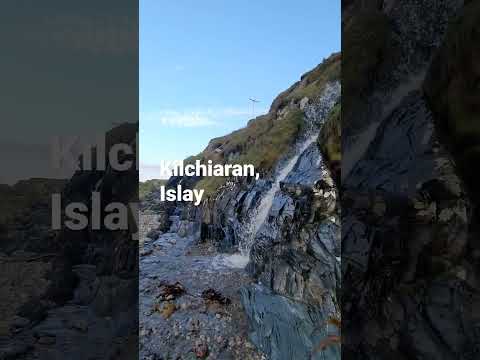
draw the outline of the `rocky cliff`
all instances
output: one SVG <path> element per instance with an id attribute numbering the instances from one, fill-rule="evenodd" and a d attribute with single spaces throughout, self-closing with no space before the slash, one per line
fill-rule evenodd
<path id="1" fill-rule="evenodd" d="M 478 357 L 478 317 L 473 309 L 479 306 L 478 261 L 474 251 L 477 234 L 474 223 L 476 204 L 471 190 L 471 177 L 462 164 L 475 150 L 475 121 L 473 99 L 479 94 L 470 79 L 475 79 L 474 60 L 478 49 L 472 24 L 478 22 L 478 2 L 448 1 L 350 1 L 344 12 L 344 57 L 342 139 L 342 292 L 342 357 L 369 359 L 387 358 L 404 359 L 473 359 Z"/>
<path id="2" fill-rule="evenodd" d="M 52 230 L 52 194 L 61 194 L 64 205 L 74 202 L 80 202 L 87 205 L 89 217 L 92 211 L 91 199 L 93 191 L 101 193 L 102 204 L 120 202 L 126 205 L 131 202 L 138 202 L 138 173 L 134 168 L 129 171 L 117 172 L 108 164 L 106 171 L 77 171 L 70 180 L 62 181 L 35 179 L 21 182 L 8 190 L 11 197 L 17 200 L 18 210 L 2 232 L 1 275 L 2 284 L 8 284 L 2 290 L 1 309 L 2 321 L 0 325 L 0 359 L 65 358 L 73 359 L 126 357 L 137 352 L 138 304 L 138 242 L 131 239 L 136 227 L 135 219 L 130 219 L 130 231 L 112 231 L 105 228 L 94 230 L 89 226 L 85 230 L 75 231 L 64 228 L 60 230 Z M 114 144 L 129 144 L 135 149 L 137 124 L 123 124 L 109 131 L 105 136 L 107 152 Z M 120 159 L 136 161 L 135 154 Z"/>
<path id="3" fill-rule="evenodd" d="M 340 55 L 335 53 L 274 100 L 269 113 L 250 121 L 247 127 L 221 138 L 213 139 L 205 150 L 194 158 L 202 160 L 212 159 L 216 162 L 253 163 L 262 175 L 261 180 L 245 179 L 171 178 L 168 186 L 175 186 L 180 183 L 185 186 L 207 188 L 209 196 L 198 208 L 178 204 L 173 207 L 159 204 L 155 193 L 150 194 L 142 206 L 145 210 L 161 215 L 158 219 L 168 219 L 168 215 L 178 214 L 183 220 L 175 231 L 184 236 L 193 234 L 198 244 L 213 244 L 218 252 L 234 254 L 232 256 L 220 255 L 222 265 L 228 265 L 235 259 L 235 265 L 248 263 L 245 269 L 256 284 L 242 287 L 241 298 L 243 309 L 249 320 L 252 343 L 270 359 L 315 358 L 337 359 L 340 355 L 339 344 L 340 318 L 337 291 L 340 281 L 340 246 L 338 194 L 334 179 L 338 178 L 338 167 L 331 176 L 329 171 L 339 163 L 339 147 Z M 317 139 L 330 138 L 332 132 L 337 136 L 326 145 L 325 163 L 321 154 L 325 142 Z M 169 231 L 168 222 L 161 222 L 156 234 Z M 325 126 L 329 129 L 319 134 Z"/>

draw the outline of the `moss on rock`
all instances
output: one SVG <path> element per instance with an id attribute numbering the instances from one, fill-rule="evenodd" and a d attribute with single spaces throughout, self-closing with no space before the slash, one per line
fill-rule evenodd
<path id="1" fill-rule="evenodd" d="M 340 180 L 341 150 L 341 104 L 337 103 L 333 109 L 332 109 L 321 130 L 317 142 L 318 146 L 323 156 L 324 161 L 331 172 L 332 176 L 337 184 Z"/>

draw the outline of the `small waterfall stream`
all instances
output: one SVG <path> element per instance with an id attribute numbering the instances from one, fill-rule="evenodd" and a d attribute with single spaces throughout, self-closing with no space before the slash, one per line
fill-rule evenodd
<path id="1" fill-rule="evenodd" d="M 275 177 L 275 180 L 270 189 L 263 195 L 257 208 L 249 223 L 245 224 L 246 228 L 239 245 L 239 253 L 228 255 L 223 254 L 218 256 L 216 260 L 223 265 L 232 268 L 243 268 L 248 264 L 251 248 L 255 241 L 256 237 L 262 226 L 266 221 L 274 200 L 276 194 L 280 189 L 280 183 L 285 180 L 294 168 L 302 154 L 307 150 L 309 146 L 317 140 L 318 133 L 308 138 L 297 147 L 297 151 L 278 171 Z"/>
<path id="2" fill-rule="evenodd" d="M 297 151 L 293 157 L 285 163 L 285 164 L 279 171 L 272 186 L 262 198 L 256 212 L 250 227 L 249 235 L 240 245 L 240 250 L 241 254 L 248 257 L 252 246 L 259 231 L 267 218 L 271 208 L 275 195 L 280 188 L 280 183 L 288 176 L 295 166 L 301 156 L 309 146 L 317 140 L 319 134 L 317 134 L 310 137 L 299 146 Z"/>
<path id="3" fill-rule="evenodd" d="M 305 107 L 303 110 L 305 114 L 305 121 L 308 127 L 307 132 L 310 136 L 297 144 L 295 153 L 292 157 L 281 164 L 274 177 L 274 181 L 270 189 L 264 193 L 260 200 L 259 204 L 247 222 L 243 223 L 239 243 L 238 253 L 228 255 L 224 254 L 217 255 L 214 264 L 231 268 L 245 268 L 250 259 L 250 251 L 256 239 L 259 232 L 267 219 L 274 202 L 275 196 L 280 189 L 280 185 L 293 170 L 304 152 L 317 140 L 320 128 L 333 107 L 340 97 L 341 85 L 339 81 L 335 81 L 327 84 L 322 94 L 317 101 Z M 318 165 L 322 162 L 319 158 Z"/>

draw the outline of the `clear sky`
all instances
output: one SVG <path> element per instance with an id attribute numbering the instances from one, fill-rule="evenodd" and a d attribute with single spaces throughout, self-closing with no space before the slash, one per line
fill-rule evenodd
<path id="1" fill-rule="evenodd" d="M 158 165 L 161 160 L 179 160 L 202 151 L 210 139 L 226 134 L 245 125 L 252 116 L 252 109 L 248 98 L 254 97 L 262 101 L 256 106 L 255 115 L 267 112 L 274 97 L 298 80 L 302 74 L 311 69 L 332 53 L 340 50 L 340 1 L 322 0 L 281 1 L 267 0 L 256 1 L 194 0 L 160 1 L 154 0 L 141 0 L 140 8 L 140 180 L 158 177 Z"/>

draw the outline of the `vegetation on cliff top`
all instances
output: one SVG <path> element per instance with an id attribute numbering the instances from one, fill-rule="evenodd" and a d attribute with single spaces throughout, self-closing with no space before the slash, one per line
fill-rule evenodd
<path id="1" fill-rule="evenodd" d="M 299 105 L 300 101 L 305 97 L 312 99 L 318 96 L 323 90 L 327 83 L 339 78 L 341 67 L 341 57 L 338 53 L 332 55 L 312 70 L 302 76 L 301 80 L 282 93 L 273 101 L 269 113 L 250 120 L 246 127 L 219 138 L 212 139 L 206 149 L 195 157 L 190 157 L 187 161 L 199 159 L 204 161 L 211 160 L 217 163 L 226 164 L 224 163 L 253 164 L 259 172 L 265 174 L 271 171 L 282 157 L 287 153 L 302 131 L 304 123 L 304 115 Z M 206 196 L 212 195 L 221 186 L 225 183 L 226 178 L 202 178 L 194 187 L 204 189 Z"/>
<path id="2" fill-rule="evenodd" d="M 285 154 L 303 127 L 303 112 L 298 109 L 293 109 L 288 111 L 282 119 L 275 119 L 268 115 L 257 118 L 246 127 L 231 134 L 223 138 L 221 143 L 212 151 L 205 151 L 202 155 L 201 159 L 205 161 L 211 159 L 218 163 L 253 164 L 259 173 L 266 173 L 272 170 L 274 166 L 283 154 Z M 201 179 L 197 184 L 195 188 L 204 189 L 207 196 L 212 194 L 221 186 L 225 183 L 226 178 L 218 177 L 210 177 Z"/>
<path id="3" fill-rule="evenodd" d="M 143 182 L 139 182 L 139 198 L 140 200 L 144 200 L 147 195 L 156 190 L 160 188 L 160 186 L 165 185 L 167 180 L 157 179 L 150 179 L 152 180 L 147 180 Z"/>
<path id="4" fill-rule="evenodd" d="M 277 163 L 290 149 L 304 128 L 304 114 L 300 107 L 300 102 L 305 98 L 314 99 L 320 95 L 327 83 L 339 78 L 341 70 L 341 56 L 338 52 L 325 59 L 312 70 L 303 75 L 300 80 L 279 95 L 273 102 L 268 113 L 249 121 L 247 126 L 224 136 L 212 139 L 204 151 L 196 155 L 185 159 L 185 163 L 193 163 L 196 159 L 205 162 L 210 160 L 218 164 L 253 164 L 258 172 L 262 174 L 267 174 L 272 171 Z M 226 182 L 226 178 L 218 177 L 206 177 L 196 182 L 195 188 L 205 190 L 204 198 L 211 196 Z M 164 183 L 157 180 L 154 180 L 140 184 L 140 200 L 144 199 L 147 194 Z"/>

